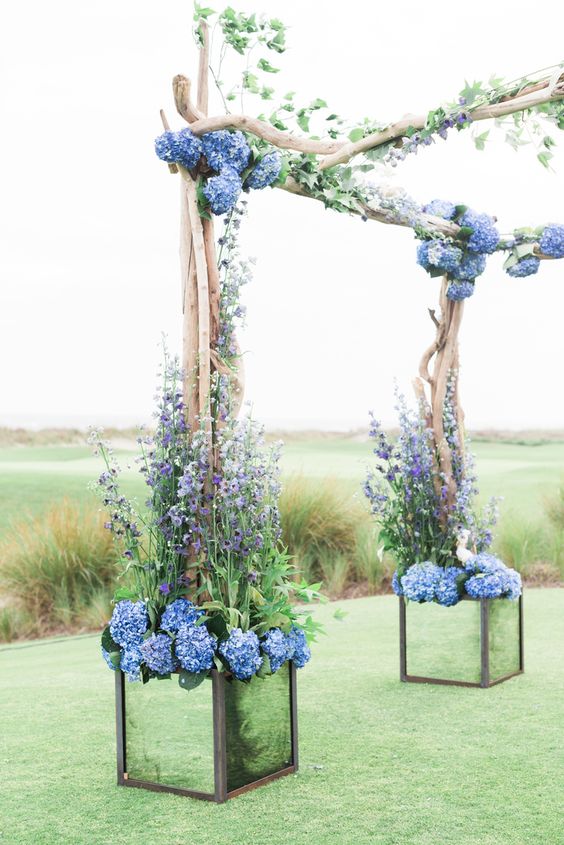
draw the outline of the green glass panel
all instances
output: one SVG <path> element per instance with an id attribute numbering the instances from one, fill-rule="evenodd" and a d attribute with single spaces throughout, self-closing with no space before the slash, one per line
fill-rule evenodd
<path id="1" fill-rule="evenodd" d="M 179 687 L 177 675 L 173 675 L 171 680 L 152 680 L 144 685 L 140 682 L 130 683 L 125 680 L 125 702 L 126 768 L 129 778 L 142 780 L 209 793 L 214 793 L 214 764 L 212 683 L 207 679 L 196 688 L 188 691 Z"/>
<path id="2" fill-rule="evenodd" d="M 231 791 L 292 765 L 289 664 L 285 663 L 274 675 L 261 679 L 254 676 L 249 684 L 234 680 L 225 684 L 226 739 L 227 761 L 227 790 Z"/>
<path id="3" fill-rule="evenodd" d="M 518 671 L 520 667 L 519 622 L 520 611 L 519 602 L 506 599 L 490 601 L 489 622 L 489 643 L 490 681 Z"/>
<path id="4" fill-rule="evenodd" d="M 406 619 L 407 673 L 411 675 L 436 679 L 461 681 L 479 683 L 481 678 L 480 613 L 480 601 L 464 600 L 452 607 L 446 607 L 433 603 L 406 602 Z"/>

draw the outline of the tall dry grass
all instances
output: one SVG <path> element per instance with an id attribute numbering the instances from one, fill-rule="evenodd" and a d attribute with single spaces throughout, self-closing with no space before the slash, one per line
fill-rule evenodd
<path id="1" fill-rule="evenodd" d="M 19 635 L 41 635 L 59 630 L 70 631 L 80 627 L 96 627 L 106 620 L 110 611 L 110 601 L 117 575 L 116 554 L 112 537 L 103 527 L 104 517 L 97 509 L 78 506 L 67 500 L 63 500 L 38 517 L 23 519 L 15 524 L 10 534 L 0 545 L 0 591 L 3 607 L 0 613 L 0 638 L 12 639 Z"/>

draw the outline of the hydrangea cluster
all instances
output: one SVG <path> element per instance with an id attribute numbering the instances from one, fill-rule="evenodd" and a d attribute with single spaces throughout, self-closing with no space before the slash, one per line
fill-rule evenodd
<path id="1" fill-rule="evenodd" d="M 467 227 L 473 230 L 468 241 L 468 249 L 473 252 L 484 255 L 493 253 L 496 249 L 500 240 L 500 236 L 498 231 L 494 224 L 493 218 L 486 214 L 479 214 L 471 209 L 467 209 L 457 222 L 463 227 Z"/>
<path id="2" fill-rule="evenodd" d="M 269 630 L 261 640 L 261 647 L 263 652 L 269 659 L 271 671 L 276 672 L 288 658 L 289 652 L 289 647 L 288 638 L 281 629 L 274 628 Z"/>
<path id="3" fill-rule="evenodd" d="M 238 131 L 219 130 L 214 132 L 203 134 L 202 139 L 203 152 L 210 168 L 220 173 L 227 167 L 239 174 L 247 167 L 251 153 L 250 148 L 242 132 Z"/>
<path id="4" fill-rule="evenodd" d="M 540 265 L 540 259 L 533 255 L 529 255 L 521 259 L 511 266 L 507 268 L 506 273 L 513 278 L 521 278 L 536 274 L 538 272 Z"/>
<path id="5" fill-rule="evenodd" d="M 121 653 L 120 668 L 127 676 L 129 681 L 132 682 L 139 680 L 140 676 L 142 657 L 139 645 L 125 647 Z"/>
<path id="6" fill-rule="evenodd" d="M 471 575 L 465 583 L 466 592 L 474 598 L 493 598 L 506 597 L 512 600 L 518 599 L 522 591 L 522 585 L 519 573 L 508 567 L 498 558 L 491 554 L 485 553 L 480 553 L 469 559 L 465 566 L 465 571 Z"/>
<path id="7" fill-rule="evenodd" d="M 500 244 L 500 235 L 494 224 L 494 219 L 488 215 L 478 213 L 468 208 L 458 207 L 449 201 L 434 199 L 422 208 L 425 213 L 456 222 L 462 229 L 455 243 L 438 239 L 425 240 L 417 247 L 417 263 L 432 275 L 446 274 L 451 282 L 473 283 L 476 278 L 484 272 L 486 265 L 486 256 L 496 250 Z M 458 286 L 452 285 L 446 295 L 453 301 L 465 300 L 475 292 L 473 284 L 462 284 Z"/>
<path id="8" fill-rule="evenodd" d="M 441 577 L 441 568 L 430 561 L 413 564 L 401 578 L 401 586 L 403 591 L 403 595 L 409 600 L 417 602 L 431 602 L 435 600 L 435 590 Z"/>
<path id="9" fill-rule="evenodd" d="M 213 660 L 217 645 L 215 638 L 210 635 L 204 625 L 183 624 L 178 631 L 175 642 L 175 653 L 181 667 L 189 672 L 198 673 L 210 669 L 213 665 Z"/>
<path id="10" fill-rule="evenodd" d="M 228 638 L 219 645 L 219 653 L 224 657 L 233 675 L 240 680 L 246 680 L 252 677 L 261 667 L 263 660 L 260 654 L 260 646 L 258 636 L 252 631 L 244 632 L 239 628 L 235 628 L 230 633 Z"/>
<path id="11" fill-rule="evenodd" d="M 209 202 L 212 213 L 216 215 L 220 215 L 229 212 L 236 204 L 242 189 L 242 181 L 235 169 L 226 166 L 222 170 L 219 175 L 209 178 L 201 191 Z"/>
<path id="12" fill-rule="evenodd" d="M 143 641 L 140 647 L 141 656 L 143 661 L 149 669 L 160 675 L 166 675 L 174 671 L 175 667 L 175 662 L 172 653 L 172 638 L 166 634 L 153 634 Z"/>
<path id="13" fill-rule="evenodd" d="M 564 258 L 564 225 L 554 224 L 548 224 L 544 229 L 539 241 L 539 248 L 543 254 L 556 258 Z"/>
<path id="14" fill-rule="evenodd" d="M 277 180 L 280 174 L 282 166 L 282 159 L 279 151 L 273 151 L 266 154 L 257 164 L 246 179 L 245 186 L 254 189 L 259 190 L 271 185 Z"/>
<path id="15" fill-rule="evenodd" d="M 115 605 L 109 625 L 110 632 L 113 639 L 116 643 L 124 648 L 132 646 L 140 645 L 144 634 L 147 630 L 149 622 L 145 604 L 140 601 L 122 600 Z"/>
<path id="16" fill-rule="evenodd" d="M 311 657 L 311 652 L 307 642 L 305 632 L 300 628 L 293 626 L 287 636 L 288 646 L 288 659 L 292 660 L 296 668 L 303 668 Z"/>
<path id="17" fill-rule="evenodd" d="M 178 163 L 190 170 L 194 168 L 198 163 L 203 151 L 202 140 L 192 133 L 190 129 L 186 127 L 177 132 L 170 131 L 166 131 L 155 140 L 155 150 L 157 155 L 160 159 L 169 163 Z"/>
<path id="18" fill-rule="evenodd" d="M 453 301 L 461 301 L 470 297 L 474 294 L 475 289 L 475 285 L 473 281 L 451 281 L 447 288 L 446 297 Z"/>
<path id="19" fill-rule="evenodd" d="M 189 600 L 181 597 L 175 600 L 166 607 L 163 613 L 160 624 L 160 628 L 171 633 L 177 633 L 182 626 L 191 625 L 195 625 L 197 621 L 205 612 L 197 607 Z"/>

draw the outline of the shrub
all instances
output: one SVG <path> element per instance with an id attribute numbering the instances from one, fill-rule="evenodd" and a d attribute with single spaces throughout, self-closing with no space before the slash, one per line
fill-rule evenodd
<path id="1" fill-rule="evenodd" d="M 112 592 L 117 573 L 116 554 L 112 537 L 103 527 L 104 517 L 97 509 L 82 508 L 64 499 L 38 517 L 25 519 L 14 525 L 10 534 L 0 547 L 0 588 L 9 598 L 11 620 L 17 619 L 16 607 L 30 619 L 32 631 L 37 634 L 59 629 L 69 630 L 84 625 L 86 620 L 93 617 L 97 624 L 104 608 L 103 615 L 107 620 Z M 21 628 L 22 633 L 30 633 L 28 625 Z M 12 629 L 10 639 L 15 635 Z"/>

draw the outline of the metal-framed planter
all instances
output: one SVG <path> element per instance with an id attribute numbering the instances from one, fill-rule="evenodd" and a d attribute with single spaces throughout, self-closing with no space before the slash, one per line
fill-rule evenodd
<path id="1" fill-rule="evenodd" d="M 249 683 L 226 679 L 224 674 L 212 669 L 211 678 L 190 691 L 183 690 L 174 680 L 154 680 L 147 684 L 129 683 L 120 670 L 116 672 L 115 687 L 116 695 L 117 785 L 167 792 L 219 803 L 298 770 L 297 695 L 295 666 L 289 661 L 273 675 L 263 679 L 254 677 Z"/>
<path id="2" fill-rule="evenodd" d="M 400 643 L 400 680 L 404 682 L 440 684 L 488 688 L 524 672 L 523 621 L 523 596 L 514 602 L 505 598 L 493 599 L 472 599 L 469 595 L 452 607 L 443 607 L 435 603 L 409 603 L 400 595 L 399 600 Z"/>

